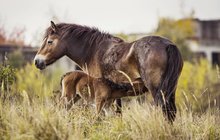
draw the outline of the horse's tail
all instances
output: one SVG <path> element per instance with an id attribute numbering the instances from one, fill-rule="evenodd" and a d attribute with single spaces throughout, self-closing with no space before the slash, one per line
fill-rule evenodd
<path id="1" fill-rule="evenodd" d="M 157 95 L 161 95 L 159 100 L 161 101 L 162 99 L 162 103 L 163 111 L 166 111 L 169 120 L 174 120 L 176 112 L 175 99 L 175 95 L 178 79 L 181 73 L 183 66 L 183 60 L 181 55 L 178 49 L 175 45 L 171 44 L 172 45 L 167 46 L 166 50 L 167 54 L 167 64 L 166 69 L 163 75 L 162 76 L 161 82 L 158 89 L 157 94 Z"/>

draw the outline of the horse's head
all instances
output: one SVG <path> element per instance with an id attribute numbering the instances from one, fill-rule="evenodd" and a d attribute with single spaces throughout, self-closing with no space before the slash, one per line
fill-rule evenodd
<path id="1" fill-rule="evenodd" d="M 58 59 L 65 55 L 66 51 L 66 49 L 65 42 L 62 41 L 59 32 L 59 28 L 55 25 L 53 21 L 51 21 L 51 26 L 47 29 L 46 34 L 41 47 L 37 53 L 34 59 L 35 65 L 38 68 L 42 70 L 43 69 L 47 66 L 53 63 L 54 62 Z"/>

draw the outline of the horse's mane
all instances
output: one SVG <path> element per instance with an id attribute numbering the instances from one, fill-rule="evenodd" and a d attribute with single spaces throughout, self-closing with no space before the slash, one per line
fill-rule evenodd
<path id="1" fill-rule="evenodd" d="M 123 42 L 123 40 L 117 37 L 113 36 L 108 33 L 99 31 L 97 28 L 93 27 L 91 29 L 91 27 L 74 24 L 60 23 L 58 24 L 56 24 L 56 26 L 58 30 L 59 36 L 61 36 L 61 38 L 72 39 L 74 38 L 79 40 L 83 40 L 83 42 L 88 43 L 86 44 L 90 46 L 94 44 L 97 45 L 98 45 L 104 41 L 110 39 L 112 39 L 117 42 Z M 54 33 L 51 27 L 49 27 L 46 31 L 45 37 L 47 37 L 49 35 Z"/>

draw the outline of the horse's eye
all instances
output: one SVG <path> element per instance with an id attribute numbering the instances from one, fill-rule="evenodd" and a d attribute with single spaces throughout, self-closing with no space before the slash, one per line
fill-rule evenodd
<path id="1" fill-rule="evenodd" d="M 50 40 L 48 42 L 49 46 L 50 45 L 54 42 Z"/>

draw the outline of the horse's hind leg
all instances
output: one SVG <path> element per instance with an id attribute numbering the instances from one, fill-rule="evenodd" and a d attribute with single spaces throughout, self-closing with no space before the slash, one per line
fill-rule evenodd
<path id="1" fill-rule="evenodd" d="M 165 95 L 164 94 L 162 90 L 161 92 L 159 86 L 156 87 L 152 85 L 149 86 L 148 86 L 150 91 L 152 95 L 156 105 L 159 106 L 163 107 L 162 108 L 163 113 L 166 117 L 171 123 L 175 120 L 176 114 L 175 95 L 173 92 L 170 97 L 168 97 Z"/>
<path id="2" fill-rule="evenodd" d="M 148 61 L 142 70 L 141 75 L 142 81 L 143 79 L 144 84 L 150 92 L 151 93 L 156 104 L 157 105 L 162 105 L 163 101 L 163 97 L 161 93 L 162 92 L 158 92 L 160 87 L 160 85 L 162 78 L 163 71 L 162 68 L 161 68 L 157 66 L 153 66 L 155 65 L 151 63 L 156 60 L 151 60 L 150 62 Z"/>
<path id="3" fill-rule="evenodd" d="M 172 123 L 175 118 L 176 113 L 175 98 L 175 92 L 171 93 L 169 93 L 170 96 L 166 95 L 168 93 L 166 93 L 162 91 L 167 89 L 162 89 L 161 81 L 162 83 L 163 81 L 163 75 L 165 71 L 166 62 L 166 58 L 162 58 L 158 59 L 155 54 L 153 57 L 151 56 L 148 58 L 147 59 L 141 70 L 141 77 L 145 85 L 149 90 L 152 95 L 154 100 L 156 104 L 157 105 L 161 106 L 164 114 L 166 115 L 167 119 Z"/>
<path id="4" fill-rule="evenodd" d="M 166 103 L 164 107 L 163 108 L 163 112 L 167 117 L 169 121 L 173 122 L 174 121 L 176 116 L 176 113 L 177 109 L 176 111 L 175 98 L 175 94 L 173 94 L 169 97 L 171 98 L 166 99 Z"/>

